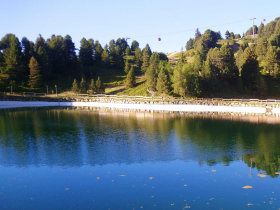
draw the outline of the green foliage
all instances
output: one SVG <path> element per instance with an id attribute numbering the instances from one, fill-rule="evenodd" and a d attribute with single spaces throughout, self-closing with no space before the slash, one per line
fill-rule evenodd
<path id="1" fill-rule="evenodd" d="M 244 88 L 246 88 L 249 90 L 256 90 L 256 83 L 259 76 L 258 65 L 257 57 L 253 50 L 249 47 L 244 51 L 244 62 L 241 73 L 241 76 Z"/>
<path id="2" fill-rule="evenodd" d="M 133 66 L 131 66 L 131 68 L 128 73 L 126 79 L 126 86 L 127 88 L 131 88 L 135 85 L 136 81 L 134 70 Z"/>
<path id="3" fill-rule="evenodd" d="M 125 65 L 124 72 L 127 74 L 128 73 L 130 69 L 130 65 L 128 61 L 129 60 L 126 60 Z"/>
<path id="4" fill-rule="evenodd" d="M 110 65 L 109 64 L 109 54 L 107 44 L 106 46 L 105 44 L 104 49 L 102 53 L 102 54 L 101 58 L 102 56 L 102 61 L 105 65 L 106 66 Z"/>
<path id="5" fill-rule="evenodd" d="M 71 90 L 75 93 L 79 93 L 80 91 L 79 85 L 76 79 L 74 79 L 74 82 L 73 82 Z"/>
<path id="6" fill-rule="evenodd" d="M 246 31 L 245 36 L 253 35 L 253 28 L 254 30 L 254 34 L 257 34 L 258 32 L 258 28 L 255 24 L 254 27 L 251 27 Z"/>
<path id="7" fill-rule="evenodd" d="M 145 49 L 144 47 L 142 60 L 143 62 L 141 68 L 143 72 L 146 72 L 149 66 L 150 58 L 150 54 L 151 56 L 149 49 L 146 47 Z"/>
<path id="8" fill-rule="evenodd" d="M 239 71 L 239 75 L 241 74 L 241 70 L 243 65 L 244 59 L 244 52 L 241 47 L 237 52 L 235 60 L 236 60 L 236 65 Z"/>
<path id="9" fill-rule="evenodd" d="M 141 48 L 136 48 L 135 53 L 135 64 L 139 67 L 143 66 L 142 65 L 142 53 L 140 49 Z"/>
<path id="10" fill-rule="evenodd" d="M 15 80 L 24 75 L 23 62 L 22 57 L 23 57 L 21 45 L 18 39 L 15 35 L 11 34 L 7 34 L 1 41 L 1 44 L 4 49 L 3 57 L 4 59 L 4 65 L 3 63 L 4 68 L 2 72 L 8 74 L 10 79 L 14 79 Z"/>
<path id="11" fill-rule="evenodd" d="M 139 48 L 139 43 L 135 40 L 134 39 L 131 45 L 131 51 L 134 51 Z"/>
<path id="12" fill-rule="evenodd" d="M 168 72 L 166 72 L 165 68 L 161 68 L 161 69 L 158 75 L 157 82 L 156 90 L 157 90 L 159 94 L 167 94 L 169 93 L 170 85 L 170 80 L 168 76 Z"/>
<path id="13" fill-rule="evenodd" d="M 130 54 L 130 49 L 128 45 L 125 52 L 126 56 L 129 56 Z"/>
<path id="14" fill-rule="evenodd" d="M 235 33 L 234 38 L 237 39 L 241 38 L 240 34 L 236 34 Z"/>
<path id="15" fill-rule="evenodd" d="M 105 89 L 103 84 L 99 76 L 96 82 L 96 89 L 97 93 L 103 94 L 104 92 L 105 94 Z"/>
<path id="16" fill-rule="evenodd" d="M 41 85 L 41 76 L 39 67 L 38 63 L 34 57 L 31 57 L 29 65 L 30 70 L 29 81 L 28 83 L 31 88 L 39 88 Z"/>
<path id="17" fill-rule="evenodd" d="M 265 98 L 267 96 L 267 92 L 268 90 L 267 85 L 265 79 L 265 78 L 260 76 L 257 80 L 257 89 L 258 93 L 261 98 Z"/>
<path id="18" fill-rule="evenodd" d="M 98 40 L 97 39 L 94 45 L 94 59 L 95 63 L 100 63 L 102 59 L 103 48 L 102 47 Z"/>
<path id="19" fill-rule="evenodd" d="M 264 38 L 259 38 L 258 41 L 258 43 L 256 47 L 256 53 L 259 58 L 262 59 L 264 58 L 267 51 L 267 40 Z"/>
<path id="20" fill-rule="evenodd" d="M 270 46 L 268 49 L 265 59 L 266 65 L 266 70 L 269 76 L 270 74 L 270 76 L 274 75 L 274 69 L 275 65 L 277 62 L 277 56 L 275 47 Z"/>
<path id="21" fill-rule="evenodd" d="M 92 47 L 88 41 L 84 38 L 81 41 L 80 51 L 79 51 L 80 69 L 81 71 L 83 76 L 87 77 L 91 76 L 93 74 L 92 70 L 93 62 L 94 62 L 93 57 L 93 51 Z"/>
<path id="22" fill-rule="evenodd" d="M 189 50 L 193 48 L 194 46 L 193 47 L 194 43 L 194 41 L 191 37 L 188 42 L 186 44 L 186 50 Z"/>
<path id="23" fill-rule="evenodd" d="M 80 93 L 82 94 L 86 94 L 87 92 L 88 87 L 87 86 L 86 82 L 84 78 L 82 78 L 80 85 Z"/>
<path id="24" fill-rule="evenodd" d="M 89 86 L 89 90 L 91 94 L 94 94 L 96 92 L 96 88 L 94 80 L 95 79 L 91 79 L 91 82 Z"/>

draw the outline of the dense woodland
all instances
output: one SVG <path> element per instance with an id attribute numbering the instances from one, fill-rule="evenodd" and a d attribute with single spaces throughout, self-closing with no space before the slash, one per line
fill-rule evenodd
<path id="1" fill-rule="evenodd" d="M 260 26 L 254 26 L 254 32 L 257 38 L 252 38 L 253 26 L 241 35 L 226 31 L 223 38 L 223 34 L 208 29 L 202 35 L 198 28 L 193 37 L 186 42 L 186 52 L 178 53 L 176 62 L 168 59 L 167 54 L 152 51 L 147 43 L 144 49 L 139 49 L 139 44 L 135 39 L 130 46 L 124 38 L 110 41 L 108 45 L 102 46 L 97 40 L 82 38 L 80 45 L 80 49 L 76 49 L 71 37 L 67 34 L 65 37 L 53 35 L 47 41 L 40 35 L 34 43 L 24 36 L 21 41 L 13 34 L 8 34 L 0 41 L 0 92 L 8 90 L 11 85 L 19 91 L 26 89 L 38 90 L 53 81 L 63 83 L 70 81 L 63 88 L 71 88 L 74 93 L 103 93 L 107 85 L 125 85 L 126 91 L 142 87 L 142 92 L 137 92 L 143 95 L 160 95 L 210 97 L 243 95 L 257 96 L 263 98 L 275 91 L 273 84 L 278 88 L 280 69 L 280 17 L 272 21 L 265 25 L 261 22 Z M 136 83 L 136 75 L 144 78 Z M 121 79 L 118 83 L 114 83 L 119 74 Z M 116 77 L 107 77 L 112 74 Z"/>

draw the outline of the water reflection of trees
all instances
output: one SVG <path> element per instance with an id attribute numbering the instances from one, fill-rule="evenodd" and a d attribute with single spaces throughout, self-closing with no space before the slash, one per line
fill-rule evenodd
<path id="1" fill-rule="evenodd" d="M 241 159 L 250 167 L 253 157 L 253 168 L 264 171 L 269 175 L 275 177 L 278 170 L 280 145 L 278 137 L 280 133 L 277 124 L 258 123 L 266 121 L 265 116 L 252 116 L 253 120 L 246 116 L 191 115 L 127 112 L 117 111 L 113 112 L 86 110 L 58 109 L 40 109 L 5 111 L 0 112 L 0 164 L 24 166 L 33 165 L 44 165 L 81 166 L 85 164 L 97 165 L 121 163 L 129 164 L 150 161 L 170 161 L 179 159 L 185 161 L 191 160 L 196 161 L 201 165 L 205 163 L 209 165 L 220 163 L 227 166 L 233 161 Z M 255 122 L 250 123 L 244 121 Z"/>

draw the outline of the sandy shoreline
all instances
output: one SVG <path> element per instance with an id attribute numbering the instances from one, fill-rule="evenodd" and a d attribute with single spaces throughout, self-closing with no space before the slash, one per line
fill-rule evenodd
<path id="1" fill-rule="evenodd" d="M 81 106 L 94 107 L 103 107 L 123 109 L 136 109 L 145 110 L 178 111 L 203 112 L 208 112 L 206 111 L 215 112 L 236 112 L 257 113 L 266 113 L 266 108 L 258 107 L 244 107 L 222 106 L 218 106 L 196 105 L 176 105 L 172 104 L 168 105 L 166 104 L 162 105 L 156 104 L 126 104 L 110 103 L 88 102 L 33 102 L 11 101 L 0 101 L 0 109 L 3 108 L 32 107 L 61 106 L 73 106 L 77 107 Z M 280 109 L 273 109 L 272 112 L 275 113 L 280 113 Z"/>

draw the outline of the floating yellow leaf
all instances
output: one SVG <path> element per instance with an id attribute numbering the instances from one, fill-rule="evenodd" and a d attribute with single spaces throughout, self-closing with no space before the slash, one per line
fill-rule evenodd
<path id="1" fill-rule="evenodd" d="M 172 204 L 171 205 L 171 206 L 176 204 L 174 203 Z"/>
<path id="2" fill-rule="evenodd" d="M 114 180 L 111 181 L 114 182 Z"/>
<path id="3" fill-rule="evenodd" d="M 258 174 L 259 177 L 263 178 L 267 176 L 267 175 L 262 174 Z"/>
<path id="4" fill-rule="evenodd" d="M 96 179 L 100 179 L 98 176 Z"/>
<path id="5" fill-rule="evenodd" d="M 183 186 L 188 186 L 186 184 Z"/>
<path id="6" fill-rule="evenodd" d="M 212 169 L 212 172 L 216 172 L 216 170 Z"/>
<path id="7" fill-rule="evenodd" d="M 155 196 L 150 196 L 153 197 Z"/>
<path id="8" fill-rule="evenodd" d="M 280 173 L 280 172 L 276 172 L 274 173 L 279 175 Z"/>
<path id="9" fill-rule="evenodd" d="M 255 205 L 251 203 L 246 204 L 249 206 L 251 205 Z"/>
<path id="10" fill-rule="evenodd" d="M 69 190 L 69 188 L 64 189 L 67 190 Z"/>
<path id="11" fill-rule="evenodd" d="M 248 189 L 252 188 L 254 187 L 248 185 L 241 188 Z"/>
<path id="12" fill-rule="evenodd" d="M 121 176 L 127 176 L 125 175 L 118 175 Z"/>
<path id="13" fill-rule="evenodd" d="M 183 209 L 192 208 L 189 206 L 185 206 Z"/>
<path id="14" fill-rule="evenodd" d="M 148 179 L 153 179 L 155 177 L 151 177 Z"/>

